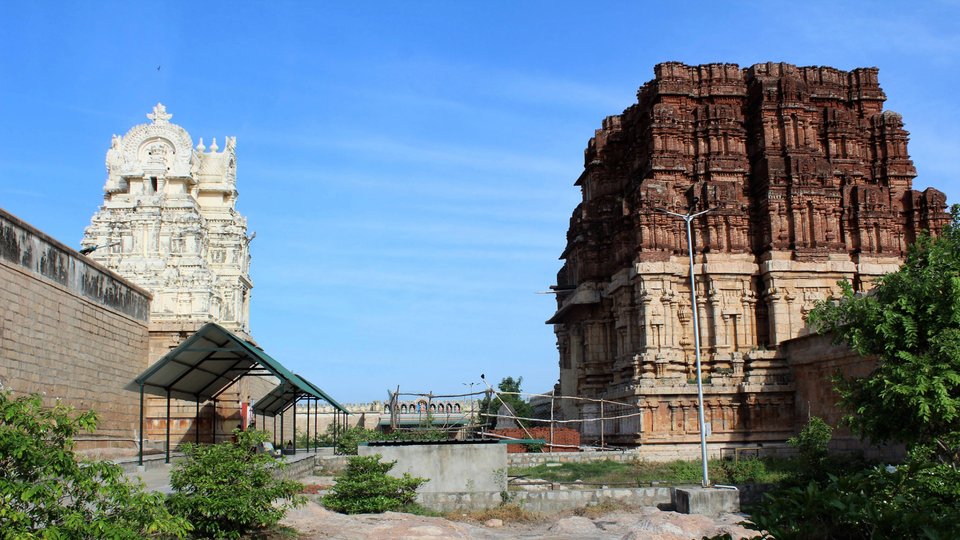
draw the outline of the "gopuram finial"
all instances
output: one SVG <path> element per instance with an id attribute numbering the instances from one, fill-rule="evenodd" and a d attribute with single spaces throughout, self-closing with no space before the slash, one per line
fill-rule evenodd
<path id="1" fill-rule="evenodd" d="M 158 102 L 158 103 L 153 109 L 152 113 L 146 115 L 148 119 L 152 120 L 154 124 L 167 124 L 170 118 L 172 118 L 172 114 L 167 113 L 164 105 Z"/>

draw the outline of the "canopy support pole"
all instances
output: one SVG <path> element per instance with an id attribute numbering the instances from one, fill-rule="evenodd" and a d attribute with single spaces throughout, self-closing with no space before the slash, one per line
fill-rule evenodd
<path id="1" fill-rule="evenodd" d="M 211 428 L 212 440 L 212 444 L 216 444 L 217 442 L 216 438 L 217 434 L 217 401 L 214 397 L 212 404 L 213 405 L 212 416 Z"/>
<path id="2" fill-rule="evenodd" d="M 139 425 L 140 423 L 139 435 L 138 466 L 143 466 L 143 445 L 144 437 L 143 433 L 144 429 L 144 387 L 143 383 L 139 383 L 140 401 L 140 408 Z"/>
<path id="3" fill-rule="evenodd" d="M 297 402 L 295 398 L 292 409 L 293 411 L 292 444 L 294 455 L 296 455 L 297 440 Z"/>
<path id="4" fill-rule="evenodd" d="M 166 431 L 165 454 L 165 463 L 168 464 L 170 463 L 170 414 L 171 402 L 170 391 L 171 390 L 167 389 L 166 394 Z"/>
<path id="5" fill-rule="evenodd" d="M 333 439 L 335 448 L 336 448 L 339 438 L 338 422 L 339 420 L 339 411 L 335 409 L 334 413 L 333 426 L 333 431 L 334 435 Z"/>
<path id="6" fill-rule="evenodd" d="M 195 395 L 196 402 L 195 409 L 195 444 L 199 444 L 200 436 L 200 401 L 199 395 Z"/>

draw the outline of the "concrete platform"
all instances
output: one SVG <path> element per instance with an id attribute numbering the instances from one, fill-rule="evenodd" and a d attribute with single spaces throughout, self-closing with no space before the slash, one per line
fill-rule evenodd
<path id="1" fill-rule="evenodd" d="M 692 514 L 699 514 L 709 516 L 717 516 L 723 513 L 735 513 L 740 511 L 740 492 L 735 488 L 722 488 L 693 486 L 695 487 L 678 487 L 673 489 L 672 497 L 675 510 L 679 513 Z"/>

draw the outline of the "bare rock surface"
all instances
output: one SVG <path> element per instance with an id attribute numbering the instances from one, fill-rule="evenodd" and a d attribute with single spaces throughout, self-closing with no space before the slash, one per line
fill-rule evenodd
<path id="1" fill-rule="evenodd" d="M 392 540 L 437 539 L 441 538 L 491 540 L 524 539 L 573 540 L 696 540 L 729 532 L 733 538 L 751 538 L 756 534 L 736 524 L 744 519 L 742 515 L 726 514 L 714 519 L 706 516 L 680 514 L 649 507 L 626 511 L 618 511 L 592 518 L 577 516 L 551 516 L 538 523 L 507 523 L 494 527 L 449 520 L 442 518 L 399 513 L 344 515 L 329 511 L 314 501 L 309 501 L 306 506 L 289 511 L 282 524 L 297 529 L 303 539 Z"/>

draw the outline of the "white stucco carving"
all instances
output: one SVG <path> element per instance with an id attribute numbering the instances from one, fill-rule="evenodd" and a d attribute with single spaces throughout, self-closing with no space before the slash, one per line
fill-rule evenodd
<path id="1" fill-rule="evenodd" d="M 221 152 L 214 139 L 209 148 L 204 147 L 202 139 L 194 146 L 187 131 L 170 121 L 171 116 L 159 102 L 147 117 L 153 122 L 135 126 L 122 136 L 114 135 L 106 156 L 107 179 L 104 188 L 104 204 L 93 217 L 82 242 L 83 247 L 99 247 L 88 256 L 152 292 L 151 324 L 184 323 L 215 321 L 233 331 L 249 336 L 249 296 L 253 285 L 249 275 L 249 239 L 246 233 L 246 219 L 236 211 L 236 140 L 228 136 Z"/>

